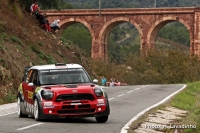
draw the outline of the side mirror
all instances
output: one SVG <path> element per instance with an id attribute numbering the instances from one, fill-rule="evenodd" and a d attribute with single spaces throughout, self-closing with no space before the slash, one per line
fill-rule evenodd
<path id="1" fill-rule="evenodd" d="M 33 87 L 35 85 L 32 83 L 28 83 L 28 86 Z"/>
<path id="2" fill-rule="evenodd" d="M 95 79 L 94 78 L 93 83 L 98 83 L 98 81 L 99 80 Z"/>

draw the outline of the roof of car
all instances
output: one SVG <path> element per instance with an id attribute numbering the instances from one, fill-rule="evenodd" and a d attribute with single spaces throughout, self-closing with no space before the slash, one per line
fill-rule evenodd
<path id="1" fill-rule="evenodd" d="M 71 68 L 82 68 L 82 66 L 78 64 L 47 64 L 49 65 L 44 65 L 32 66 L 30 69 L 44 70 L 47 69 L 56 69 Z"/>

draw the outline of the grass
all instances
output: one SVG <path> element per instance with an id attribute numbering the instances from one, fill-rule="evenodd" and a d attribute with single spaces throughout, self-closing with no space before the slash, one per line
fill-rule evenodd
<path id="1" fill-rule="evenodd" d="M 39 54 L 43 54 L 42 51 L 40 51 L 37 47 L 33 46 L 31 46 L 31 50 L 36 53 Z"/>
<path id="2" fill-rule="evenodd" d="M 170 105 L 175 107 L 181 109 L 188 111 L 188 113 L 187 117 L 183 119 L 180 123 L 181 124 L 189 124 L 196 125 L 197 128 L 195 129 L 184 129 L 183 132 L 186 133 L 195 133 L 200 132 L 200 82 L 196 82 L 192 83 L 189 83 L 187 88 L 173 99 L 170 103 Z"/>
<path id="3" fill-rule="evenodd" d="M 55 52 L 61 57 L 63 57 L 62 53 L 59 51 Z"/>
<path id="4" fill-rule="evenodd" d="M 42 42 L 38 42 L 38 45 L 42 47 L 43 45 L 43 43 Z"/>
<path id="5" fill-rule="evenodd" d="M 40 51 L 37 47 L 33 46 L 31 48 L 33 52 L 36 52 L 34 53 L 38 54 L 39 58 L 43 59 L 44 61 L 45 59 L 48 64 L 52 64 L 56 63 L 55 59 L 50 55 L 45 55 L 41 50 Z"/>
<path id="6" fill-rule="evenodd" d="M 22 43 L 24 42 L 20 42 L 22 41 L 15 36 L 10 36 L 10 39 L 13 43 L 16 42 L 22 46 L 26 46 Z"/>
<path id="7" fill-rule="evenodd" d="M 12 103 L 12 102 L 16 101 L 16 95 L 12 94 L 9 94 L 9 95 L 2 98 L 0 98 L 0 105 L 8 103 Z"/>
<path id="8" fill-rule="evenodd" d="M 185 133 L 199 133 L 200 131 L 200 80 L 199 82 L 189 83 L 187 84 L 187 88 L 186 88 L 181 92 L 174 97 L 168 102 L 153 109 L 147 112 L 138 119 L 131 124 L 128 132 L 130 133 L 134 133 L 134 129 L 138 127 L 141 123 L 145 121 L 145 120 L 148 116 L 148 114 L 157 112 L 158 108 L 159 109 L 165 110 L 163 109 L 168 106 L 172 106 L 176 108 L 184 110 L 188 112 L 185 118 L 184 116 L 182 119 L 176 120 L 171 124 L 182 125 L 184 124 L 189 125 L 194 125 L 197 127 L 195 128 L 180 129 L 183 130 L 180 132 Z M 168 129 L 167 128 L 166 133 L 170 133 L 174 131 L 174 129 Z"/>

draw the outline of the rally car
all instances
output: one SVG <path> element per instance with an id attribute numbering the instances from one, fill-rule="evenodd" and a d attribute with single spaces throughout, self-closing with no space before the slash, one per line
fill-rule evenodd
<path id="1" fill-rule="evenodd" d="M 77 64 L 70 64 L 56 63 L 58 64 L 42 65 L 38 66 L 26 67 L 22 81 L 18 88 L 17 100 L 18 114 L 19 117 L 28 117 L 28 114 L 32 116 L 37 120 L 41 120 L 50 118 L 77 117 L 95 117 L 97 122 L 102 123 L 106 122 L 110 113 L 110 109 L 107 95 L 105 90 L 99 86 L 94 83 L 99 81 L 95 79 L 92 81 L 90 77 L 86 71 L 81 65 Z"/>

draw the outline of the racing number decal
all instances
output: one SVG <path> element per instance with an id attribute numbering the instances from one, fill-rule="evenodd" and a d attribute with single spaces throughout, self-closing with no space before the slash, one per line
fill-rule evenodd
<path id="1" fill-rule="evenodd" d="M 29 99 L 33 99 L 33 92 L 28 91 L 28 97 Z"/>

